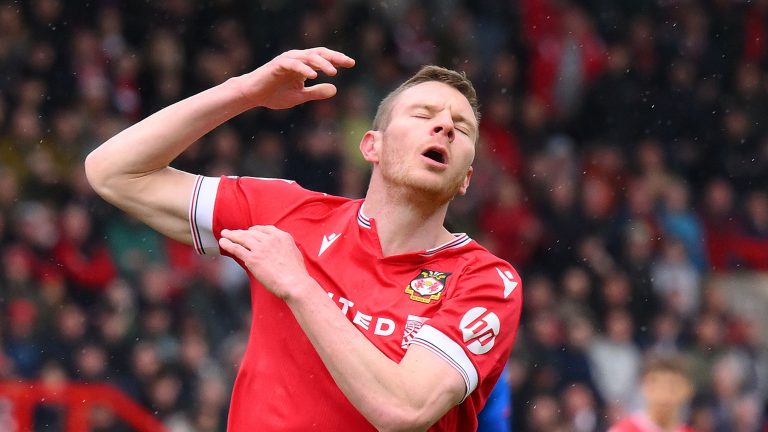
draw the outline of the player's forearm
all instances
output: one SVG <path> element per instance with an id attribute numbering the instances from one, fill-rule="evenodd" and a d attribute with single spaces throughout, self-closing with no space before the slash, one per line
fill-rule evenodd
<path id="1" fill-rule="evenodd" d="M 90 180 L 96 186 L 105 186 L 112 182 L 118 182 L 142 177 L 164 168 L 183 151 L 205 134 L 224 122 L 250 108 L 239 89 L 239 78 L 233 78 L 222 84 L 197 94 L 165 108 L 117 134 L 92 152 L 86 160 L 86 169 Z"/>
<path id="2" fill-rule="evenodd" d="M 387 357 L 380 351 L 344 317 L 318 284 L 311 280 L 305 294 L 299 298 L 286 300 L 288 305 L 339 387 L 356 408 L 379 430 L 424 430 L 440 417 L 432 412 L 439 403 L 429 400 L 431 392 L 423 392 L 415 380 L 404 373 L 398 364 Z"/>

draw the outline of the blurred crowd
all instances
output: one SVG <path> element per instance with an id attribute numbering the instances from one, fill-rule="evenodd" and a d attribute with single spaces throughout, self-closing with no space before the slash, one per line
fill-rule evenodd
<path id="1" fill-rule="evenodd" d="M 174 431 L 224 431 L 230 389 L 249 330 L 249 297 L 245 275 L 229 260 L 197 257 L 190 247 L 170 241 L 97 198 L 85 180 L 82 163 L 86 154 L 115 133 L 166 105 L 256 67 L 284 50 L 324 45 L 355 57 L 357 66 L 332 79 L 341 90 L 335 98 L 284 111 L 255 110 L 230 121 L 196 143 L 174 163 L 179 168 L 208 175 L 244 175 L 295 179 L 306 188 L 358 198 L 364 195 L 369 170 L 356 147 L 382 97 L 423 64 L 439 64 L 467 72 L 478 90 L 483 118 L 470 194 L 453 201 L 448 220 L 451 230 L 465 232 L 514 265 L 524 277 L 524 314 L 509 370 L 515 431 L 601 431 L 639 407 L 638 382 L 641 361 L 650 353 L 676 353 L 687 357 L 696 392 L 685 418 L 699 431 L 755 432 L 767 426 L 768 353 L 758 319 L 734 312 L 715 275 L 768 271 L 768 0 L 609 0 L 427 1 L 317 0 L 305 2 L 228 0 L 140 2 L 126 1 L 0 0 L 0 379 L 52 380 L 61 377 L 87 382 L 111 382 L 144 405 Z M 121 430 L 114 417 L 95 417 L 95 430 Z M 41 410 L 36 417 L 54 430 L 62 417 Z"/>

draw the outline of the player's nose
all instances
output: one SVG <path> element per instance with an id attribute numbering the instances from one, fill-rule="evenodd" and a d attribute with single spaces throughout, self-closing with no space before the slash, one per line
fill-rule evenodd
<path id="1" fill-rule="evenodd" d="M 434 116 L 435 122 L 433 126 L 433 134 L 437 135 L 439 134 L 443 134 L 448 137 L 449 141 L 453 141 L 455 134 L 455 130 L 453 121 L 450 115 L 445 113 L 439 113 L 441 114 Z"/>

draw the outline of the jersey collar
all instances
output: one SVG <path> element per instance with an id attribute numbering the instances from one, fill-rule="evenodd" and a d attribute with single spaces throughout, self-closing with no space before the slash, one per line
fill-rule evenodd
<path id="1" fill-rule="evenodd" d="M 453 239 L 437 247 L 422 251 L 419 254 L 423 256 L 431 256 L 446 250 L 460 248 L 470 243 L 472 239 L 466 233 L 451 233 L 454 237 Z M 357 213 L 357 221 L 360 226 L 367 229 L 372 229 L 371 219 L 364 214 L 364 202 L 362 202 Z"/>

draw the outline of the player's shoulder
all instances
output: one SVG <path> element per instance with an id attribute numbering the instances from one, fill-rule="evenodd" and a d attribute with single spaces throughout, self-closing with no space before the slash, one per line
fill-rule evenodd
<path id="1" fill-rule="evenodd" d="M 289 179 L 247 176 L 221 176 L 222 182 L 230 183 L 235 187 L 241 188 L 245 193 L 255 195 L 255 198 L 260 198 L 265 193 L 284 198 L 299 198 L 308 203 L 314 203 L 334 207 L 349 203 L 351 199 L 305 188 L 296 181 Z"/>
<path id="2" fill-rule="evenodd" d="M 466 272 L 470 274 L 489 274 L 494 275 L 503 272 L 508 272 L 519 281 L 519 275 L 514 265 L 498 257 L 474 240 L 469 243 L 464 251 L 462 251 L 462 258 L 465 262 Z"/>
<path id="3" fill-rule="evenodd" d="M 462 290 L 476 290 L 484 287 L 502 293 L 504 299 L 516 298 L 521 294 L 522 286 L 522 280 L 514 266 L 510 263 L 496 256 L 473 240 L 461 253 L 461 259 L 463 263 L 460 277 Z"/>

